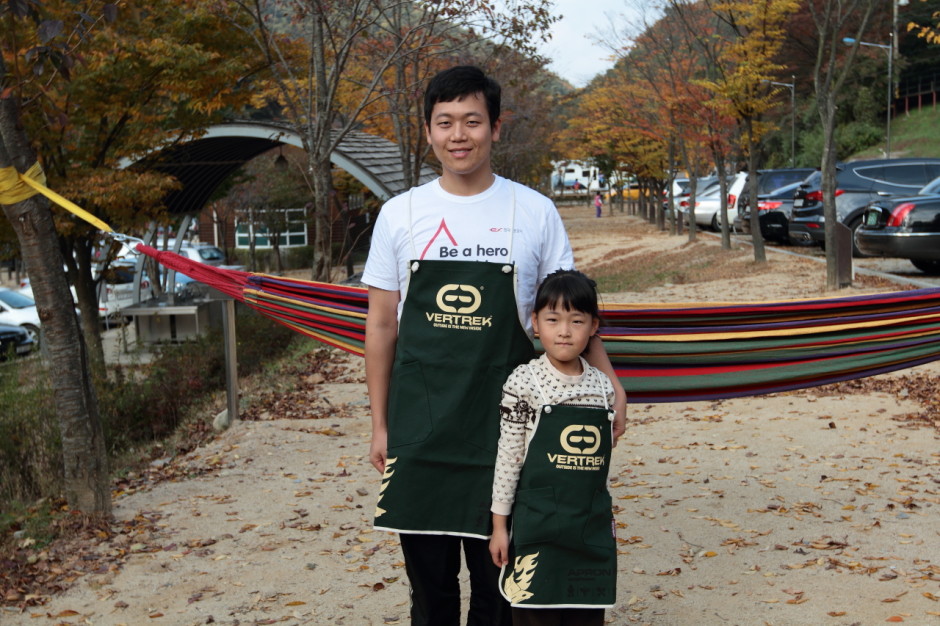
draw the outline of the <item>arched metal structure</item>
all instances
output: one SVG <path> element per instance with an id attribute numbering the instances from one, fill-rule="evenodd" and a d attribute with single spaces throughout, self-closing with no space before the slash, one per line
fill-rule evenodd
<path id="1" fill-rule="evenodd" d="M 301 138 L 293 128 L 279 123 L 246 120 L 220 124 L 208 128 L 206 134 L 194 140 L 172 145 L 142 160 L 140 164 L 174 176 L 181 182 L 183 188 L 170 194 L 166 202 L 171 212 L 177 214 L 193 214 L 199 212 L 220 184 L 247 161 L 279 145 L 290 145 L 302 148 Z M 406 190 L 398 146 L 389 140 L 353 130 L 345 136 L 331 156 L 332 163 L 351 174 L 381 200 L 386 200 Z M 426 165 L 422 167 L 418 185 L 436 178 L 436 173 Z"/>

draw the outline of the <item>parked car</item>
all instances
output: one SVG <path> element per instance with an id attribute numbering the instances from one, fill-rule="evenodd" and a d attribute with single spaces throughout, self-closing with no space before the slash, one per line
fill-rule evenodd
<path id="1" fill-rule="evenodd" d="M 33 343 L 38 347 L 40 342 L 40 320 L 34 300 L 28 296 L 4 287 L 0 287 L 0 324 L 4 324 L 22 327 L 29 335 Z"/>
<path id="2" fill-rule="evenodd" d="M 762 236 L 765 240 L 783 243 L 789 243 L 788 222 L 792 215 L 793 197 L 801 182 L 795 182 L 758 196 L 758 219 Z M 737 213 L 734 223 L 736 230 L 746 233 L 750 233 L 750 208 L 746 207 Z"/>
<path id="3" fill-rule="evenodd" d="M 0 360 L 4 360 L 12 356 L 20 356 L 29 354 L 39 346 L 33 339 L 28 331 L 21 326 L 17 326 L 5 324 L 0 324 Z"/>
<path id="4" fill-rule="evenodd" d="M 867 206 L 861 226 L 855 232 L 856 245 L 863 254 L 874 256 L 908 258 L 915 267 L 930 275 L 940 275 L 940 176 L 922 188 L 916 196 L 885 198 L 879 198 Z"/>
<path id="5" fill-rule="evenodd" d="M 113 261 L 109 266 L 98 285 L 99 303 L 99 316 L 104 320 L 109 320 L 121 316 L 121 311 L 135 302 L 134 293 L 134 282 L 136 271 L 136 261 Z M 148 276 L 144 270 L 140 282 L 140 302 L 152 298 L 153 294 Z"/>
<path id="6" fill-rule="evenodd" d="M 179 250 L 179 254 L 191 260 L 202 263 L 215 266 L 221 266 L 225 264 L 225 253 L 218 247 L 206 244 L 194 244 L 184 243 Z"/>
<path id="7" fill-rule="evenodd" d="M 720 212 L 720 184 L 716 181 L 703 187 L 698 187 L 696 191 L 696 199 L 694 213 L 694 218 L 697 225 L 717 229 L 719 225 L 716 215 Z M 686 194 L 678 203 L 679 211 L 684 221 L 688 224 L 689 213 L 690 195 Z"/>
<path id="8" fill-rule="evenodd" d="M 940 159 L 930 158 L 888 159 L 862 160 L 837 165 L 836 180 L 836 212 L 838 221 L 855 231 L 860 227 L 867 206 L 881 196 L 906 196 L 914 194 L 930 181 L 940 175 Z M 822 172 L 815 172 L 806 179 L 794 195 L 793 213 L 788 225 L 789 238 L 797 242 L 824 245 L 825 235 L 825 226 L 821 188 Z M 861 254 L 856 248 L 853 253 Z"/>
<path id="9" fill-rule="evenodd" d="M 817 170 L 813 168 L 783 168 L 758 170 L 758 181 L 757 190 L 759 203 L 773 192 L 775 201 L 779 200 L 781 196 L 778 192 L 781 188 L 792 186 L 788 200 L 792 206 L 792 198 L 796 184 L 801 182 Z M 750 233 L 750 188 L 748 176 L 745 180 L 734 215 L 733 225 L 737 231 Z M 783 237 L 786 238 L 786 221 L 784 221 Z M 775 225 L 770 233 L 774 235 L 779 226 Z M 764 205 L 763 211 L 772 210 L 769 205 Z M 762 223 L 762 236 L 767 237 Z M 763 218 L 764 213 L 760 213 L 758 217 Z M 783 202 L 778 206 L 783 206 Z"/>
<path id="10" fill-rule="evenodd" d="M 99 316 L 104 323 L 121 316 L 122 309 L 134 303 L 133 283 L 136 271 L 136 265 L 134 261 L 116 260 L 110 264 L 98 286 Z M 146 300 L 154 295 L 147 274 L 143 273 L 140 286 L 141 294 L 140 300 Z M 31 283 L 29 278 L 25 278 L 20 281 L 20 287 L 17 292 L 33 300 Z M 73 301 L 77 303 L 75 288 L 71 286 Z"/>
<path id="11" fill-rule="evenodd" d="M 680 204 L 683 200 L 687 201 L 691 190 L 691 181 L 687 178 L 674 178 L 672 185 L 674 206 L 681 212 Z M 697 179 L 696 186 L 696 191 L 697 197 L 701 197 L 704 190 L 717 182 L 717 176 L 705 176 Z M 663 206 L 667 213 L 669 209 L 668 198 L 668 189 L 664 189 L 663 196 Z"/>

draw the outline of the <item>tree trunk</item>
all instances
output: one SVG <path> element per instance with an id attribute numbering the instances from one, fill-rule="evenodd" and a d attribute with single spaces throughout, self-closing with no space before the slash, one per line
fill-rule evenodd
<path id="1" fill-rule="evenodd" d="M 46 345 L 62 446 L 65 494 L 70 507 L 83 512 L 109 515 L 111 511 L 108 465 L 96 394 L 94 389 L 86 350 L 63 268 L 63 261 L 48 201 L 39 195 L 2 207 L 15 230 L 29 275 L 43 328 L 43 339 Z M 12 97 L 0 98 L 0 167 L 14 166 L 22 173 L 36 161 L 21 125 L 18 104 Z M 0 75 L 6 72 L 0 58 Z"/>
<path id="2" fill-rule="evenodd" d="M 97 286 L 92 276 L 92 269 L 91 250 L 86 246 L 80 245 L 72 247 L 74 260 L 64 257 L 68 273 L 75 278 L 70 282 L 75 286 L 75 292 L 81 317 L 82 332 L 94 373 L 98 376 L 103 376 L 105 372 L 104 353 L 100 330 L 99 307 L 99 296 Z M 106 282 L 101 287 L 106 290 Z M 99 277 L 102 282 L 105 278 Z"/>
<path id="3" fill-rule="evenodd" d="M 753 119 L 748 117 L 745 122 L 748 141 L 748 176 L 750 211 L 750 222 L 753 248 L 755 263 L 766 263 L 766 253 L 763 239 L 760 231 L 757 198 L 758 185 L 757 162 L 758 143 L 754 136 Z M 740 208 L 740 197 L 735 205 Z"/>
<path id="4" fill-rule="evenodd" d="M 834 98 L 831 92 L 826 90 L 817 91 L 818 105 L 824 137 L 821 167 L 822 178 L 821 185 L 825 225 L 826 283 L 828 289 L 835 290 L 840 288 L 838 272 L 838 246 L 833 225 L 838 221 L 835 206 L 836 172 L 836 148 L 834 135 L 835 123 L 835 109 Z"/>

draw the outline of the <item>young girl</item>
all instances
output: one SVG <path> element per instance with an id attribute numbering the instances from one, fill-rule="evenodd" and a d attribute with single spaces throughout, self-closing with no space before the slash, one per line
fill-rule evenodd
<path id="1" fill-rule="evenodd" d="M 546 353 L 514 370 L 503 387 L 499 443 L 493 489 L 493 533 L 489 548 L 495 564 L 501 567 L 500 590 L 513 607 L 513 626 L 542 624 L 587 626 L 604 624 L 604 609 L 614 605 L 616 585 L 616 551 L 611 500 L 607 486 L 611 450 L 614 391 L 609 377 L 590 365 L 581 356 L 600 323 L 595 283 L 577 270 L 561 270 L 547 276 L 537 291 L 532 322 Z M 509 532 L 509 514 L 512 513 L 512 537 Z"/>

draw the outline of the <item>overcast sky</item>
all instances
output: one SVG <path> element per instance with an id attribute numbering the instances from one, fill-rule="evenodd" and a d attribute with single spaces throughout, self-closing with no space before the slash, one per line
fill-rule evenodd
<path id="1" fill-rule="evenodd" d="M 551 60 L 550 67 L 553 71 L 578 87 L 583 87 L 595 76 L 612 67 L 614 63 L 609 49 L 591 39 L 588 35 L 609 34 L 612 20 L 620 24 L 627 22 L 635 29 L 637 22 L 636 11 L 633 7 L 634 3 L 627 0 L 554 0 L 555 13 L 564 16 L 552 26 L 553 39 L 541 48 L 542 54 Z"/>

